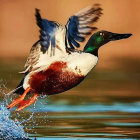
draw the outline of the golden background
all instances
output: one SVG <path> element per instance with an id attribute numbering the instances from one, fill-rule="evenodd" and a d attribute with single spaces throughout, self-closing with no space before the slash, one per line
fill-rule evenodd
<path id="1" fill-rule="evenodd" d="M 11 57 L 24 57 L 28 56 L 31 47 L 38 39 L 39 33 L 39 29 L 36 24 L 34 13 L 35 13 L 35 8 L 40 8 L 42 17 L 50 20 L 57 21 L 64 24 L 67 22 L 68 18 L 83 8 L 87 6 L 95 3 L 99 3 L 103 9 L 103 14 L 100 19 L 95 25 L 101 30 L 105 30 L 118 33 L 132 33 L 133 35 L 131 38 L 106 44 L 105 47 L 101 48 L 99 53 L 100 59 L 99 63 L 100 63 L 99 67 L 105 67 L 109 64 L 113 66 L 114 62 L 111 62 L 111 58 L 120 57 L 127 57 L 140 58 L 140 17 L 140 0 L 82 0 L 0 0 L 0 58 Z"/>

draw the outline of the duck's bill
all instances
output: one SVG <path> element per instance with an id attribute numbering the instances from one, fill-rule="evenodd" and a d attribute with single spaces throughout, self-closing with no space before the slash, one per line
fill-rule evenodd
<path id="1" fill-rule="evenodd" d="M 110 41 L 112 41 L 124 39 L 128 38 L 133 35 L 131 33 L 129 34 L 122 34 L 112 33 L 110 37 Z"/>

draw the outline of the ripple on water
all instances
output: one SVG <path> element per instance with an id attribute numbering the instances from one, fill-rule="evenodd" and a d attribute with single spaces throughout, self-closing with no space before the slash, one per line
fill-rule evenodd
<path id="1" fill-rule="evenodd" d="M 43 103 L 45 104 L 45 99 L 41 99 L 39 100 L 41 101 L 37 102 L 35 111 L 38 112 L 52 112 L 50 111 L 57 112 L 105 112 L 116 111 L 123 112 L 136 113 L 140 113 L 140 102 L 128 103 L 116 103 L 108 104 L 96 103 L 84 104 L 78 105 L 62 104 L 54 104 L 56 103 L 44 105 L 43 104 Z M 26 109 L 29 111 L 32 111 L 32 107 L 30 107 Z M 42 108 L 42 104 L 43 106 Z"/>

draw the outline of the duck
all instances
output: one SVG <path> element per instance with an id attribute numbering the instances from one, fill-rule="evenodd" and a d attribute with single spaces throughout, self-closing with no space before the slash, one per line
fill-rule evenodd
<path id="1" fill-rule="evenodd" d="M 69 18 L 68 22 L 64 25 L 54 21 L 47 20 L 42 18 L 39 9 L 35 9 L 36 22 L 40 30 L 40 34 L 39 39 L 31 48 L 29 55 L 25 64 L 25 71 L 21 72 L 25 75 L 19 84 L 12 93 L 15 93 L 19 95 L 19 97 L 11 102 L 6 108 L 9 109 L 14 107 L 18 104 L 16 111 L 19 111 L 29 106 L 35 102 L 40 95 L 52 95 L 64 92 L 76 86 L 85 79 L 88 74 L 96 65 L 98 61 L 98 51 L 100 47 L 111 41 L 119 40 L 128 38 L 132 35 L 131 33 L 123 34 L 114 33 L 107 31 L 103 30 L 96 32 L 93 34 L 91 33 L 97 29 L 94 25 L 98 20 L 102 14 L 102 9 L 99 4 L 94 4 L 83 9 Z M 85 40 L 88 35 L 91 35 L 85 46 L 83 50 L 79 50 L 80 43 L 85 41 Z M 34 94 L 30 99 L 25 100 L 26 94 Z"/>

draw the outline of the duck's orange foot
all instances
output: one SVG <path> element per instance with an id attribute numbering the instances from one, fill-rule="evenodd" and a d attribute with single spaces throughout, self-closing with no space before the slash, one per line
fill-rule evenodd
<path id="1" fill-rule="evenodd" d="M 18 107 L 17 110 L 18 111 L 19 111 L 32 104 L 35 102 L 38 96 L 38 94 L 34 94 L 34 96 L 28 100 L 24 101 L 22 101 L 20 102 Z"/>
<path id="2" fill-rule="evenodd" d="M 12 101 L 12 103 L 7 106 L 7 109 L 9 109 L 13 107 L 22 101 L 23 101 L 23 100 L 28 92 L 30 91 L 30 87 L 28 87 L 20 97 Z"/>
<path id="3" fill-rule="evenodd" d="M 34 103 L 36 100 L 38 96 L 38 94 L 34 94 L 34 96 L 30 99 L 26 101 L 24 101 L 24 99 L 26 95 L 30 90 L 30 87 L 28 87 L 22 95 L 18 98 L 12 101 L 12 103 L 7 106 L 7 109 L 9 109 L 17 105 L 18 103 L 19 105 L 17 111 L 21 110 L 30 105 Z"/>

